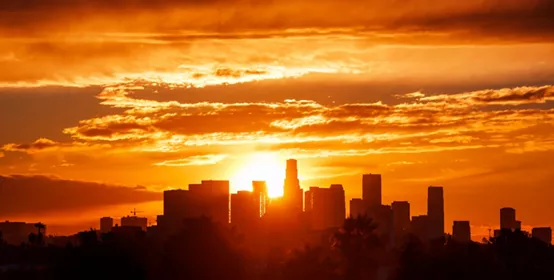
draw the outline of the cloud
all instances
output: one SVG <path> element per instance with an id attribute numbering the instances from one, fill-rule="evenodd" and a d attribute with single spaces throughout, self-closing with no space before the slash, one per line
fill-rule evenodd
<path id="1" fill-rule="evenodd" d="M 28 144 L 8 144 L 3 146 L 2 148 L 6 151 L 15 151 L 34 152 L 57 147 L 61 144 L 56 142 L 49 139 L 44 138 L 40 138 L 35 141 L 35 142 Z"/>
<path id="2" fill-rule="evenodd" d="M 152 1 L 132 1 L 122 0 L 93 2 L 82 0 L 70 1 L 46 0 L 44 1 L 4 1 L 0 6 L 0 10 L 3 14 L 0 23 L 6 33 L 14 32 L 16 27 L 31 34 L 38 34 L 46 28 L 56 33 L 72 30 L 96 30 L 104 32 L 118 33 L 123 30 L 138 33 L 163 33 L 170 30 L 187 30 L 206 33 L 227 34 L 238 32 L 272 31 L 277 30 L 331 28 L 356 28 L 369 31 L 436 30 L 440 31 L 449 30 L 472 31 L 490 34 L 512 32 L 524 36 L 524 31 L 546 35 L 553 25 L 549 17 L 554 9 L 552 2 L 547 0 L 531 0 L 527 1 L 509 0 L 500 1 L 496 0 L 472 0 L 461 2 L 443 2 L 438 4 L 434 1 L 426 0 L 414 0 L 398 2 L 366 1 L 359 0 L 342 3 L 330 0 L 318 1 L 306 0 L 300 1 L 258 2 L 242 0 L 224 1 L 178 1 L 174 0 Z M 338 9 L 346 16 L 340 17 L 335 16 Z"/>
<path id="3" fill-rule="evenodd" d="M 192 166 L 211 165 L 215 164 L 219 162 L 227 157 L 227 155 L 200 155 L 196 156 L 192 156 L 187 158 L 183 158 L 174 160 L 169 160 L 157 163 L 153 165 L 160 166 Z"/>
<path id="4" fill-rule="evenodd" d="M 165 0 L 152 4 L 147 1 L 73 1 L 46 0 L 42 1 L 4 1 L 0 5 L 0 35 L 4 39 L 0 49 L 0 68 L 11 70 L 0 72 L 0 85 L 19 86 L 70 85 L 76 86 L 103 85 L 141 79 L 197 87 L 296 77 L 312 73 L 350 73 L 365 74 L 373 79 L 392 76 L 403 79 L 405 75 L 420 76 L 432 71 L 434 80 L 448 70 L 452 77 L 460 69 L 488 75 L 526 69 L 552 71 L 551 63 L 554 24 L 550 16 L 554 11 L 554 4 L 548 0 L 495 0 L 445 1 L 439 4 L 430 0 L 392 1 L 351 1 L 344 3 L 330 0 L 278 1 L 204 1 L 200 2 Z M 525 45 L 525 55 L 519 55 L 517 61 L 506 61 L 514 56 L 501 50 L 505 44 L 517 49 Z M 492 56 L 488 50 L 479 50 L 483 46 L 495 48 Z M 469 45 L 461 56 L 458 49 L 463 45 Z M 421 53 L 425 48 L 433 57 Z M 335 16 L 339 9 L 344 16 Z"/>
<path id="5" fill-rule="evenodd" d="M 245 149 L 296 153 L 298 157 L 337 157 L 364 156 L 378 154 L 409 154 L 478 149 L 504 149 L 512 152 L 518 149 L 523 152 L 531 151 L 531 145 L 524 142 L 536 141 L 535 150 L 544 142 L 552 139 L 548 133 L 554 126 L 554 110 L 549 107 L 530 109 L 521 106 L 532 104 L 544 104 L 552 100 L 553 86 L 524 87 L 477 91 L 452 94 L 420 94 L 403 99 L 404 103 L 388 103 L 323 104 L 308 100 L 285 100 L 281 102 L 238 102 L 232 103 L 210 102 L 186 103 L 135 98 L 143 90 L 155 91 L 168 85 L 144 83 L 108 87 L 97 96 L 102 105 L 125 109 L 121 113 L 108 115 L 82 120 L 76 126 L 63 129 L 64 133 L 71 137 L 72 141 L 58 143 L 42 138 L 31 144 L 8 144 L 3 147 L 4 151 L 24 152 L 37 158 L 42 155 L 62 154 L 66 156 L 85 154 L 98 159 L 117 154 L 120 159 L 140 158 L 143 163 L 159 166 L 185 166 L 214 164 L 222 160 L 224 156 Z M 78 159 L 67 161 L 78 166 L 84 161 Z M 62 166 L 65 162 L 57 161 L 55 165 Z"/>
<path id="6" fill-rule="evenodd" d="M 112 205 L 157 201 L 162 199 L 161 193 L 153 192 L 146 190 L 106 184 L 89 182 L 67 180 L 49 176 L 11 175 L 0 177 L 6 180 L 2 183 L 2 194 L 0 197 L 0 214 L 7 216 L 12 216 L 37 213 L 54 213 L 72 211 L 81 211 L 100 208 Z"/>
<path id="7" fill-rule="evenodd" d="M 546 85 L 541 87 L 528 87 L 506 88 L 498 90 L 483 90 L 459 94 L 447 95 L 422 96 L 418 96 L 420 101 L 426 101 L 452 103 L 465 103 L 469 105 L 510 105 L 533 104 L 544 103 L 548 101 L 554 101 L 554 86 L 550 85 Z"/>

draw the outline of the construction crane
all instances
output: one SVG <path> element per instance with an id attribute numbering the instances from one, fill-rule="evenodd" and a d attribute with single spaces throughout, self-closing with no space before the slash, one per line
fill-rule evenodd
<path id="1" fill-rule="evenodd" d="M 137 211 L 136 208 L 133 208 L 133 211 L 131 211 L 131 214 L 133 214 L 133 216 L 136 216 L 137 213 L 141 213 L 144 211 Z"/>

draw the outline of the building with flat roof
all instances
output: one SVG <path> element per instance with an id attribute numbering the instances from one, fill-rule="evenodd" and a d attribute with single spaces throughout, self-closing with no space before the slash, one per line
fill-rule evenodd
<path id="1" fill-rule="evenodd" d="M 363 174 L 362 179 L 362 199 L 367 202 L 368 207 L 376 207 L 382 204 L 382 179 L 381 174 Z"/>
<path id="2" fill-rule="evenodd" d="M 34 223 L 18 222 L 4 221 L 6 222 L 0 222 L 0 232 L 2 233 L 2 237 L 5 242 L 12 245 L 19 245 L 22 243 L 27 243 L 29 240 L 29 236 L 31 233 L 38 234 L 38 229 L 36 228 Z M 46 236 L 46 227 L 40 231 Z"/>
<path id="3" fill-rule="evenodd" d="M 428 242 L 429 240 L 428 225 L 428 216 L 426 215 L 420 215 L 418 216 L 413 216 L 411 220 L 410 226 L 410 230 L 412 234 L 419 238 L 421 242 Z"/>
<path id="4" fill-rule="evenodd" d="M 312 229 L 317 230 L 321 230 L 333 227 L 340 227 L 343 223 L 346 215 L 344 190 L 342 185 L 334 184 L 329 188 L 311 187 L 305 194 L 305 199 L 306 203 L 305 207 L 305 211 Z"/>
<path id="5" fill-rule="evenodd" d="M 124 227 L 130 227 L 141 228 L 143 231 L 147 231 L 148 221 L 146 217 L 131 216 L 121 217 L 121 226 Z"/>
<path id="6" fill-rule="evenodd" d="M 393 214 L 393 226 L 395 235 L 398 235 L 408 231 L 410 227 L 410 203 L 407 201 L 394 201 L 391 205 L 392 210 Z"/>
<path id="7" fill-rule="evenodd" d="M 255 197 L 253 192 L 247 191 L 239 191 L 235 194 L 231 194 L 231 224 L 241 230 L 245 230 L 252 229 L 258 222 L 260 218 L 259 205 L 259 200 Z"/>
<path id="8" fill-rule="evenodd" d="M 551 227 L 536 227 L 532 229 L 532 237 L 536 239 L 544 242 L 548 244 L 551 244 L 552 240 L 552 231 Z"/>
<path id="9" fill-rule="evenodd" d="M 452 238 L 454 240 L 458 242 L 470 242 L 471 240 L 471 235 L 470 222 L 468 221 L 453 221 Z"/>
<path id="10" fill-rule="evenodd" d="M 355 218 L 359 216 L 362 216 L 367 215 L 367 208 L 368 208 L 364 200 L 360 198 L 354 198 L 350 200 L 350 211 L 349 216 Z"/>
<path id="11" fill-rule="evenodd" d="M 114 225 L 114 219 L 110 217 L 102 217 L 100 220 L 100 232 L 103 233 L 110 233 Z"/>
<path id="12" fill-rule="evenodd" d="M 439 186 L 428 186 L 427 212 L 427 224 L 429 232 L 429 239 L 433 240 L 445 237 L 444 236 L 444 202 L 443 187 Z"/>
<path id="13" fill-rule="evenodd" d="M 500 229 L 502 230 L 506 230 L 510 229 L 511 230 L 515 230 L 517 226 L 516 215 L 516 210 L 513 208 L 509 207 L 505 207 L 500 209 Z"/>

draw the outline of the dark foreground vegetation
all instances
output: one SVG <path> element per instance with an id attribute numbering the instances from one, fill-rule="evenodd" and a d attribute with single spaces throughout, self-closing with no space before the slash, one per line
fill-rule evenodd
<path id="1" fill-rule="evenodd" d="M 204 218 L 186 221 L 181 231 L 170 236 L 150 236 L 143 232 L 135 232 L 131 234 L 98 234 L 94 230 L 78 233 L 78 244 L 62 246 L 45 245 L 40 236 L 31 236 L 29 242 L 16 247 L 2 242 L 0 246 L 0 279 L 187 279 L 191 280 L 226 279 L 294 280 L 299 279 L 334 280 L 383 279 L 399 280 L 418 279 L 424 280 L 443 279 L 453 280 L 508 279 L 554 279 L 554 249 L 550 245 L 531 238 L 523 231 L 503 232 L 501 236 L 487 240 L 482 243 L 457 243 L 447 238 L 430 243 L 423 243 L 413 236 L 408 236 L 396 250 L 385 245 L 376 233 L 376 227 L 366 218 L 346 219 L 343 227 L 328 235 L 316 243 L 292 250 L 271 246 L 272 241 L 267 239 L 267 251 L 254 241 L 256 233 L 240 234 L 235 230 L 221 227 Z"/>

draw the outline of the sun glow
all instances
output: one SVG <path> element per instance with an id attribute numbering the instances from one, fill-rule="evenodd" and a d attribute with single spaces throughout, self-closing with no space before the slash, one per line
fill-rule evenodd
<path id="1" fill-rule="evenodd" d="M 252 181 L 266 181 L 268 189 L 268 195 L 271 197 L 279 197 L 283 195 L 283 189 L 285 169 L 284 161 L 279 158 L 276 154 L 268 153 L 256 153 L 245 158 L 244 162 L 237 170 L 232 177 L 231 182 L 231 186 L 233 191 L 242 190 L 252 190 Z"/>

